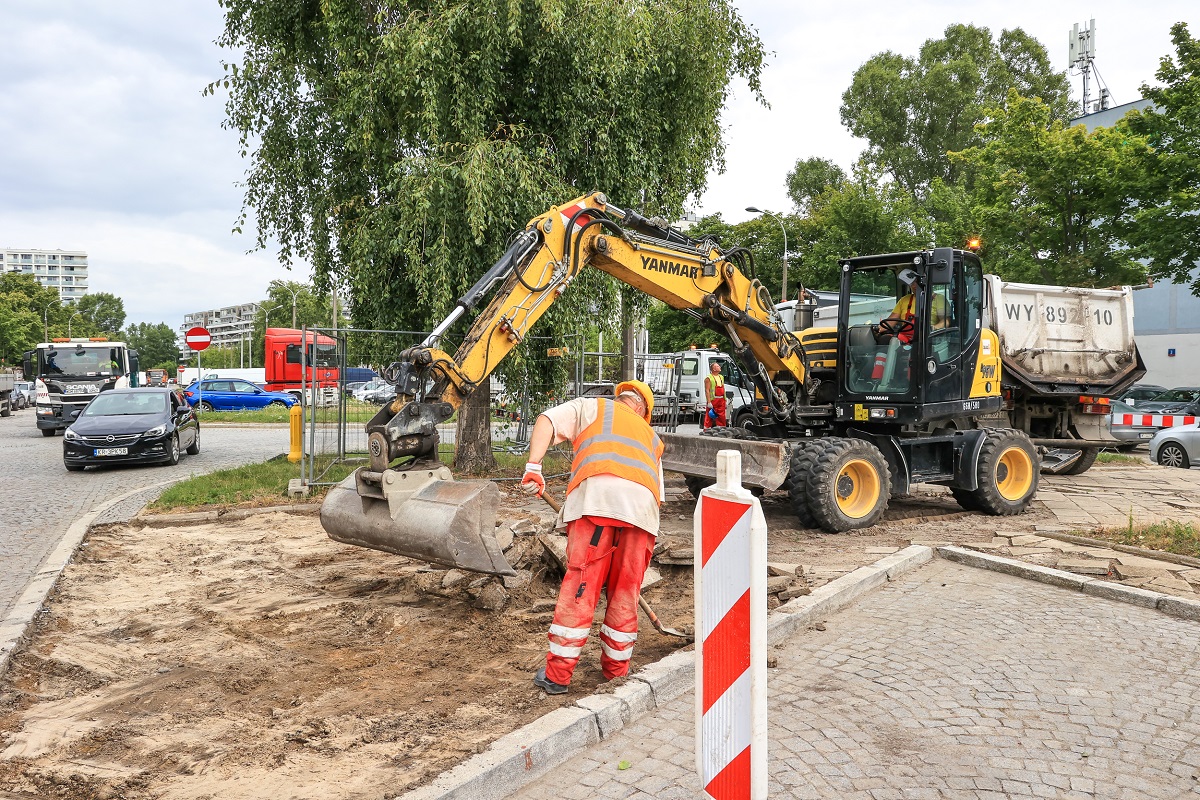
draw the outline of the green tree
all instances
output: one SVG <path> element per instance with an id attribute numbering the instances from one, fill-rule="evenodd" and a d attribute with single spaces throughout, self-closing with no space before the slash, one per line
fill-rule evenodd
<path id="1" fill-rule="evenodd" d="M 829 187 L 841 184 L 846 177 L 844 171 L 837 165 L 827 159 L 813 157 L 799 160 L 788 174 L 786 181 L 788 195 L 799 212 L 805 213 L 809 210 L 812 200 Z"/>
<path id="2" fill-rule="evenodd" d="M 1200 295 L 1200 273 L 1195 269 L 1200 262 L 1200 239 L 1197 235 L 1197 223 L 1200 213 L 1200 42 L 1190 34 L 1187 24 L 1180 22 L 1170 28 L 1176 55 L 1163 57 L 1156 75 L 1162 86 L 1142 86 L 1142 94 L 1154 103 L 1153 107 L 1129 115 L 1129 127 L 1135 133 L 1147 138 L 1152 148 L 1147 158 L 1149 179 L 1135 215 L 1135 222 L 1129 233 L 1129 241 L 1137 247 L 1139 254 L 1149 259 L 1151 276 L 1190 286 L 1193 293 Z"/>
<path id="3" fill-rule="evenodd" d="M 888 51 L 872 57 L 855 72 L 851 85 L 842 96 L 841 119 L 853 135 L 867 139 L 866 159 L 913 193 L 923 196 L 937 177 L 954 184 L 959 177 L 956 164 L 947 158 L 947 151 L 961 151 L 981 143 L 975 126 L 987 119 L 987 108 L 1001 105 L 1010 88 L 1025 96 L 1042 98 L 1054 119 L 1068 119 L 1074 110 L 1065 73 L 1053 71 L 1046 49 L 1021 29 L 1004 30 L 997 41 L 988 28 L 958 24 L 946 27 L 943 38 L 926 40 L 915 59 Z"/>
<path id="4" fill-rule="evenodd" d="M 238 131 L 249 162 L 245 203 L 256 219 L 260 248 L 272 237 L 279 242 L 281 261 L 304 256 L 314 267 L 317 286 L 348 289 L 357 326 L 427 331 L 446 314 L 460 295 L 503 253 L 509 233 L 551 206 L 593 189 L 604 189 L 616 204 L 674 218 L 686 197 L 702 190 L 709 170 L 724 166 L 720 116 L 733 77 L 743 77 L 757 95 L 764 50 L 755 32 L 744 24 L 729 0 L 667 0 L 618 6 L 604 0 L 518 2 L 487 0 L 472 2 L 379 0 L 296 3 L 285 0 L 221 0 L 227 23 L 219 42 L 239 54 L 240 62 L 227 65 L 228 125 Z M 618 307 L 609 280 L 600 274 L 582 276 L 538 329 L 540 336 L 575 329 L 586 313 L 612 319 Z M 482 467 L 490 458 L 485 430 L 460 431 L 458 442 L 473 443 Z M 519 358 L 511 359 L 505 374 L 522 374 Z"/>
<path id="5" fill-rule="evenodd" d="M 63 306 L 57 290 L 42 287 L 32 275 L 19 273 L 0 273 L 0 358 L 9 364 L 19 364 L 23 353 L 51 337 L 67 335 L 67 322 L 72 311 L 70 306 Z"/>
<path id="6" fill-rule="evenodd" d="M 71 331 L 76 333 L 76 326 L 83 325 L 77 330 L 88 335 L 105 335 L 116 338 L 124 325 L 126 315 L 122 299 L 110 293 L 99 292 L 85 295 L 75 302 L 73 313 L 80 312 L 80 318 L 72 324 Z"/>
<path id="7" fill-rule="evenodd" d="M 985 144 L 952 155 L 953 160 L 973 172 L 972 204 L 980 226 L 987 268 L 1006 279 L 1049 284 L 1100 286 L 1143 282 L 1146 272 L 1126 243 L 1147 178 L 1145 171 L 1147 144 L 1121 121 L 1111 128 L 1098 128 L 1090 133 L 1081 125 L 1068 127 L 1039 99 L 1021 97 L 1015 90 L 1009 93 L 1007 106 L 993 110 L 992 120 L 979 128 Z"/>
<path id="8" fill-rule="evenodd" d="M 122 334 L 123 340 L 132 348 L 138 351 L 140 363 L 144 369 L 152 368 L 159 369 L 171 369 L 173 374 L 177 362 L 179 350 L 175 331 L 165 323 L 133 323 Z"/>
<path id="9" fill-rule="evenodd" d="M 826 189 L 813 199 L 808 216 L 799 221 L 795 247 L 799 258 L 793 264 L 793 270 L 807 288 L 837 290 L 840 281 L 838 259 L 867 254 L 897 252 L 929 246 L 931 237 L 931 221 L 919 202 L 905 189 L 894 182 L 883 180 L 879 173 L 860 162 L 852 176 Z"/>

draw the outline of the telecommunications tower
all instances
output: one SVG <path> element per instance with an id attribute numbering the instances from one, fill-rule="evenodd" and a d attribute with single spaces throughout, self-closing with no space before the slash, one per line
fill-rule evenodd
<path id="1" fill-rule="evenodd" d="M 1109 108 L 1111 101 L 1111 95 L 1095 65 L 1096 48 L 1095 44 L 1096 28 L 1095 20 L 1092 19 L 1081 29 L 1079 24 L 1075 24 L 1069 35 L 1069 71 L 1077 70 L 1082 76 L 1082 114 L 1086 115 Z M 1099 89 L 1099 99 L 1093 104 L 1091 100 L 1090 87 L 1090 78 L 1094 71 Z"/>

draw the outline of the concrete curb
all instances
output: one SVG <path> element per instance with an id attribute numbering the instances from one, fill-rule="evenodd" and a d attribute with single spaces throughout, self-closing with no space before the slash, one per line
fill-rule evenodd
<path id="1" fill-rule="evenodd" d="M 597 694 L 581 698 L 571 707 L 562 707 L 494 742 L 488 750 L 443 773 L 430 783 L 401 795 L 399 800 L 501 800 L 577 754 L 581 750 L 611 736 L 641 716 L 694 689 L 695 673 L 694 651 L 677 651 L 633 674 L 611 694 Z M 933 548 L 918 545 L 907 548 L 870 565 L 856 570 L 783 605 L 768 616 L 768 639 L 771 644 L 842 608 L 866 592 L 934 559 Z"/>
<path id="2" fill-rule="evenodd" d="M 985 569 L 1064 588 L 1079 590 L 1085 594 L 1156 610 L 1162 613 L 1183 619 L 1200 621 L 1200 600 L 1191 600 L 1135 587 L 1127 586 L 1069 572 L 1030 564 L 1016 560 L 979 552 L 956 546 L 939 546 L 936 553 L 939 557 L 968 566 Z"/>
<path id="3" fill-rule="evenodd" d="M 46 559 L 30 581 L 0 624 L 0 676 L 5 674 L 15 653 L 27 638 L 28 629 L 87 534 L 94 520 L 110 508 L 138 494 L 177 482 L 173 480 L 141 487 L 104 502 L 82 516 L 70 525 L 56 547 Z"/>

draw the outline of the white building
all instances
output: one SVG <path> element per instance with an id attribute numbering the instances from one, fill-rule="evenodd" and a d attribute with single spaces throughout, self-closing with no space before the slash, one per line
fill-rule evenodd
<path id="1" fill-rule="evenodd" d="M 0 248 L 0 268 L 3 272 L 30 274 L 44 287 L 57 290 L 62 302 L 74 302 L 88 293 L 88 257 L 86 252 L 80 251 L 46 250 L 23 248 Z"/>
<path id="2" fill-rule="evenodd" d="M 253 324 L 260 307 L 258 302 L 249 302 L 212 310 L 202 311 L 186 314 L 180 327 L 177 342 L 181 356 L 190 357 L 195 353 L 187 347 L 183 336 L 190 328 L 198 326 L 206 328 L 212 336 L 211 346 L 238 349 L 246 349 L 252 344 Z"/>

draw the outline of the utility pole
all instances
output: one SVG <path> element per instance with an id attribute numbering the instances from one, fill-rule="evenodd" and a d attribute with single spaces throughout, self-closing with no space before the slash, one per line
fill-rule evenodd
<path id="1" fill-rule="evenodd" d="M 782 281 L 780 302 L 784 302 L 787 300 L 788 286 L 788 252 L 786 230 L 781 219 L 775 214 L 769 211 L 763 211 L 756 207 L 752 206 L 746 208 L 746 211 L 753 213 L 761 213 L 766 214 L 776 219 L 780 226 L 783 236 L 782 273 Z"/>

